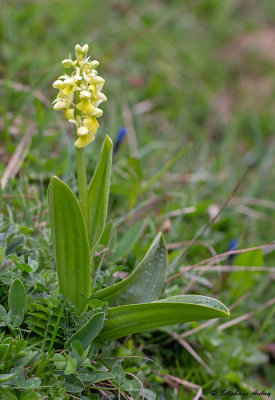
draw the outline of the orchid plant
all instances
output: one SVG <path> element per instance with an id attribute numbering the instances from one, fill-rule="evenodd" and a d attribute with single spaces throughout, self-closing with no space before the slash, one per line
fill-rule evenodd
<path id="1" fill-rule="evenodd" d="M 229 312 L 226 306 L 216 299 L 198 295 L 181 295 L 159 300 L 164 283 L 167 266 L 167 252 L 164 238 L 161 232 L 158 233 L 143 259 L 126 279 L 110 286 L 96 291 L 92 288 L 96 271 L 92 268 L 96 247 L 104 231 L 107 215 L 112 163 L 112 140 L 106 136 L 94 174 L 88 186 L 85 161 L 85 147 L 93 141 L 99 126 L 97 119 L 104 113 L 98 106 L 108 98 L 101 92 L 105 80 L 98 75 L 97 69 L 99 63 L 87 56 L 89 48 L 87 44 L 81 47 L 78 43 L 75 47 L 75 60 L 70 57 L 62 62 L 63 66 L 72 73 L 60 76 L 52 86 L 60 90 L 53 103 L 55 110 L 64 110 L 65 116 L 75 127 L 76 166 L 78 190 L 78 199 L 67 185 L 56 176 L 52 177 L 48 190 L 49 211 L 60 291 L 81 312 L 87 312 L 91 298 L 108 302 L 107 312 L 99 312 L 93 315 L 86 325 L 73 335 L 67 342 L 66 347 L 69 348 L 73 341 L 78 340 L 85 346 L 95 340 L 100 343 L 146 330 L 173 324 L 228 316 Z"/>

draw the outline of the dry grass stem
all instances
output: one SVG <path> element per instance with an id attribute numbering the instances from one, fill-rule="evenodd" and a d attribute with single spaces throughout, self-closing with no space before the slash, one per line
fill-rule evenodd
<path id="1" fill-rule="evenodd" d="M 193 356 L 206 370 L 210 375 L 213 375 L 214 373 L 191 346 L 191 345 L 182 338 L 183 337 L 177 334 L 178 333 L 173 333 L 173 338 Z"/>
<path id="2" fill-rule="evenodd" d="M 34 90 L 29 86 L 21 83 L 15 82 L 8 80 L 0 79 L 0 86 L 6 85 L 8 86 L 12 89 L 16 91 L 22 91 L 20 92 L 30 93 L 42 103 L 45 107 L 49 107 L 51 104 L 51 103 L 44 94 L 37 90 Z"/>
<path id="3" fill-rule="evenodd" d="M 210 265 L 211 269 L 209 269 L 209 265 L 202 265 L 204 266 L 197 267 L 192 270 L 198 271 L 209 272 L 215 271 L 228 272 L 248 271 L 253 272 L 275 272 L 275 267 L 268 267 L 262 266 L 264 267 L 252 266 L 242 266 L 222 265 L 216 265 L 214 266 Z M 190 266 L 186 266 L 188 267 L 182 267 L 185 272 L 187 272 L 185 268 L 189 270 Z"/>
<path id="4" fill-rule="evenodd" d="M 127 138 L 130 152 L 131 156 L 137 156 L 138 154 L 138 147 L 135 129 L 134 124 L 133 117 L 131 109 L 126 100 L 125 100 L 121 108 L 122 108 L 122 118 L 123 116 L 124 125 L 128 130 Z"/>
<path id="5" fill-rule="evenodd" d="M 261 249 L 265 249 L 269 247 L 274 247 L 275 249 L 275 242 L 273 242 L 267 244 L 239 250 L 234 250 L 222 253 L 212 257 L 208 259 L 206 259 L 192 266 L 188 267 L 183 271 L 181 271 L 178 273 L 166 279 L 165 282 L 166 283 L 184 274 L 184 273 L 194 269 L 199 266 L 212 262 L 213 262 L 227 258 L 230 255 L 234 254 L 238 254 Z"/>
<path id="6" fill-rule="evenodd" d="M 241 178 L 236 185 L 233 190 L 231 194 L 225 201 L 221 207 L 218 211 L 202 229 L 189 244 L 186 248 L 183 254 L 183 258 L 184 260 L 186 256 L 191 247 L 203 236 L 208 229 L 215 221 L 220 215 L 223 211 L 228 205 L 231 200 L 237 192 L 242 184 L 249 170 L 249 166 L 243 174 Z"/>
<path id="7" fill-rule="evenodd" d="M 268 301 L 261 306 L 255 311 L 248 313 L 245 314 L 232 320 L 221 325 L 218 328 L 219 331 L 226 329 L 230 327 L 246 320 L 252 317 L 258 313 L 271 306 L 275 304 L 275 298 L 272 298 L 272 299 Z"/>
<path id="8" fill-rule="evenodd" d="M 1 184 L 2 190 L 4 190 L 6 186 L 9 179 L 14 177 L 18 172 L 19 171 L 22 164 L 28 153 L 31 143 L 31 139 L 35 129 L 34 123 L 30 123 L 28 131 L 26 135 L 22 138 L 13 154 L 12 155 L 4 172 L 1 179 Z"/>
<path id="9" fill-rule="evenodd" d="M 198 332 L 214 324 L 220 320 L 218 318 L 214 318 L 216 319 L 209 320 L 203 323 L 197 327 L 190 330 L 180 335 L 181 338 L 185 338 Z M 237 300 L 237 301 L 230 306 L 229 309 L 231 311 L 235 308 L 244 300 L 251 294 L 248 292 Z"/>

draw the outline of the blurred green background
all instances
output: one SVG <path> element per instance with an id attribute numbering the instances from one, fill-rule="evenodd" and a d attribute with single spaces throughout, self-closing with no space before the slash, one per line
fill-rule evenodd
<path id="1" fill-rule="evenodd" d="M 275 187 L 275 138 L 274 134 L 275 52 L 275 2 L 271 0 L 192 0 L 113 1 L 63 0 L 1 0 L 0 49 L 0 172 L 2 176 L 2 213 L 10 222 L 31 227 L 38 244 L 48 230 L 46 195 L 47 182 L 55 173 L 75 188 L 73 132 L 61 112 L 53 112 L 51 104 L 57 93 L 51 83 L 64 72 L 60 61 L 74 51 L 74 45 L 89 43 L 91 56 L 100 62 L 99 73 L 106 80 L 104 91 L 109 100 L 102 107 L 104 111 L 96 141 L 87 148 L 88 171 L 91 176 L 104 136 L 107 132 L 114 142 L 120 127 L 126 127 L 129 133 L 114 158 L 109 219 L 116 221 L 119 240 L 136 221 L 146 219 L 145 236 L 126 253 L 125 265 L 132 266 L 141 255 L 156 231 L 162 229 L 170 246 L 171 277 L 183 264 L 174 262 L 181 249 L 173 244 L 179 242 L 189 243 L 223 204 L 246 171 L 246 175 L 237 193 L 217 220 L 187 255 L 184 265 L 192 265 L 211 256 L 211 252 L 227 252 L 233 239 L 238 241 L 238 249 L 266 244 L 274 241 Z M 164 354 L 154 348 L 163 336 L 141 336 L 136 342 L 155 341 L 148 351 L 169 372 L 209 388 L 221 385 L 242 388 L 245 384 L 261 388 L 274 386 L 274 354 L 275 332 L 271 322 L 275 308 L 267 308 L 249 319 L 224 331 L 203 331 L 190 338 L 193 344 L 210 366 L 214 375 L 210 379 L 207 371 L 186 350 L 175 348 L 170 354 L 162 343 Z M 236 257 L 233 265 L 266 268 L 263 272 L 206 272 L 192 289 L 202 294 L 215 295 L 228 305 L 247 295 L 232 314 L 232 318 L 257 310 L 274 296 L 274 254 L 271 247 Z M 179 293 L 199 272 L 193 271 L 167 284 L 166 292 L 171 295 Z M 3 186 L 3 181 L 9 161 L 24 138 L 19 167 Z M 157 378 L 151 382 L 152 387 L 163 384 Z M 47 265 L 46 256 L 39 255 L 41 263 Z M 31 194 L 33 198 L 17 199 L 22 195 Z M 183 392 L 174 398 L 186 399 Z M 169 390 L 163 400 L 172 398 Z"/>

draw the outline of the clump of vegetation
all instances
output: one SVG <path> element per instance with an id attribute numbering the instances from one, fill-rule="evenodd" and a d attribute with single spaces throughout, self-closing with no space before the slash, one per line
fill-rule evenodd
<path id="1" fill-rule="evenodd" d="M 158 233 L 141 262 L 128 277 L 112 285 L 102 288 L 104 282 L 97 284 L 102 262 L 95 263 L 94 258 L 102 236 L 106 239 L 104 232 L 107 214 L 112 162 L 112 141 L 106 136 L 99 161 L 89 186 L 87 184 L 84 148 L 94 139 L 98 126 L 96 118 L 103 113 L 97 106 L 107 98 L 100 92 L 105 81 L 96 72 L 97 61 L 89 61 L 87 45 L 75 45 L 76 60 L 66 59 L 62 64 L 67 68 L 75 68 L 71 76 L 63 75 L 52 85 L 60 91 L 54 103 L 55 110 L 64 109 L 69 121 L 75 124 L 76 164 L 79 202 L 68 186 L 56 176 L 50 180 L 48 191 L 49 208 L 53 245 L 55 253 L 59 290 L 43 292 L 45 282 L 40 288 L 32 284 L 30 293 L 24 286 L 26 278 L 23 274 L 11 281 L 7 297 L 8 306 L 1 305 L 2 325 L 8 329 L 2 333 L 3 372 L 0 376 L 3 388 L 34 389 L 52 384 L 52 378 L 44 377 L 54 373 L 56 382 L 67 393 L 91 394 L 100 390 L 97 383 L 108 381 L 115 390 L 128 392 L 135 391 L 139 398 L 143 388 L 140 380 L 134 380 L 135 384 L 125 381 L 123 368 L 116 366 L 112 369 L 97 361 L 98 353 L 104 342 L 147 330 L 177 323 L 223 317 L 229 315 L 228 309 L 216 299 L 198 295 L 180 295 L 158 300 L 163 287 L 167 266 L 167 250 L 162 234 Z M 7 258 L 31 277 L 37 270 L 38 264 L 29 259 L 26 265 L 20 257 L 13 254 Z M 110 230 L 107 224 L 107 247 Z M 2 248 L 4 256 L 7 248 Z"/>
<path id="2" fill-rule="evenodd" d="M 274 249 L 272 225 L 274 214 L 274 168 L 273 111 L 274 61 L 271 50 L 275 10 L 273 2 L 230 3 L 211 0 L 195 4 L 190 1 L 120 2 L 112 3 L 27 1 L 21 4 L 4 0 L 1 8 L 0 119 L 0 167 L 1 179 L 0 202 L 0 294 L 0 399 L 115 399 L 178 400 L 240 396 L 265 399 L 274 397 L 274 282 Z M 97 74 L 98 62 L 88 58 L 88 46 L 77 46 L 75 55 L 64 60 L 65 76 L 56 62 L 76 41 L 93 42 L 93 53 L 98 55 L 106 82 Z M 60 92 L 53 108 L 63 110 L 70 123 L 64 122 L 63 114 L 52 112 L 51 101 L 57 88 Z M 217 299 L 229 306 L 231 317 L 197 320 L 228 312 Z M 108 96 L 103 116 L 99 102 L 106 100 Z"/>

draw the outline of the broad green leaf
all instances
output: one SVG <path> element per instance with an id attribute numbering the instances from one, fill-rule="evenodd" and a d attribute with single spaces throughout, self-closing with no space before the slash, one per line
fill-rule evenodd
<path id="1" fill-rule="evenodd" d="M 0 321 L 4 319 L 6 317 L 7 313 L 6 309 L 1 305 L 0 306 Z"/>
<path id="2" fill-rule="evenodd" d="M 98 370 L 93 370 L 86 368 L 80 372 L 76 375 L 81 379 L 81 381 L 87 384 L 92 384 L 96 383 L 109 379 L 113 379 L 114 377 L 115 376 L 107 372 Z"/>
<path id="3" fill-rule="evenodd" d="M 81 393 L 84 389 L 84 385 L 82 381 L 76 376 L 71 374 L 72 375 L 65 375 L 65 386 L 67 390 L 68 391 L 74 393 Z"/>
<path id="4" fill-rule="evenodd" d="M 118 365 L 116 365 L 112 368 L 111 373 L 114 375 L 116 383 L 119 385 L 122 385 L 125 381 L 125 373 L 122 367 Z"/>
<path id="5" fill-rule="evenodd" d="M 15 279 L 10 288 L 8 299 L 8 302 L 10 311 L 22 310 L 26 307 L 26 303 L 27 301 L 25 289 L 22 283 L 19 279 Z"/>
<path id="6" fill-rule="evenodd" d="M 61 354 L 57 353 L 53 355 L 53 358 L 54 364 L 57 369 L 61 370 L 65 369 L 66 365 L 67 365 L 67 361 L 66 357 Z"/>
<path id="7" fill-rule="evenodd" d="M 52 235 L 55 252 L 59 284 L 61 292 L 74 304 L 80 309 L 83 305 L 85 301 L 85 297 L 88 298 L 91 292 L 91 281 L 90 252 L 87 233 L 82 213 L 76 198 L 68 186 L 54 175 L 49 184 L 48 193 L 49 209 Z"/>
<path id="8" fill-rule="evenodd" d="M 2 383 L 8 381 L 13 378 L 21 372 L 21 371 L 22 370 L 18 369 L 19 370 L 14 373 L 6 374 L 0 374 L 0 383 Z"/>
<path id="9" fill-rule="evenodd" d="M 163 286 L 167 265 L 167 254 L 165 242 L 162 234 L 158 232 L 158 234 L 152 243 L 144 258 L 131 274 L 125 279 L 113 285 L 98 291 L 95 293 L 94 297 L 102 300 L 107 301 L 111 304 L 127 304 L 148 303 L 157 300 L 159 297 Z"/>
<path id="10" fill-rule="evenodd" d="M 126 378 L 124 383 L 121 385 L 120 386 L 120 390 L 132 392 L 133 395 L 133 392 L 141 392 L 142 385 L 141 381 L 140 383 L 135 380 L 131 380 L 127 378 Z M 116 383 L 115 380 L 114 383 Z"/>
<path id="11" fill-rule="evenodd" d="M 19 279 L 15 279 L 10 288 L 8 299 L 8 301 L 10 312 L 10 320 L 12 324 L 16 327 L 20 326 L 23 321 L 24 317 L 24 310 L 26 306 L 27 301 L 25 289 L 22 283 Z"/>
<path id="12" fill-rule="evenodd" d="M 73 373 L 76 369 L 77 365 L 77 360 L 73 358 L 74 359 L 71 359 L 67 362 L 64 372 L 65 375 L 69 375 Z"/>
<path id="13" fill-rule="evenodd" d="M 22 323 L 24 319 L 24 310 L 19 309 L 17 310 L 13 310 L 9 313 L 10 321 L 14 327 L 19 327 Z"/>
<path id="14" fill-rule="evenodd" d="M 22 271 L 28 272 L 32 272 L 32 269 L 30 265 L 24 263 L 24 261 L 19 257 L 14 254 L 12 254 L 7 257 L 12 260 Z"/>
<path id="15" fill-rule="evenodd" d="M 110 186 L 112 159 L 112 142 L 108 135 L 106 137 L 103 146 L 100 159 L 90 183 L 88 192 L 89 212 L 89 240 L 90 248 L 93 249 L 98 242 L 104 229 L 108 209 L 108 205 Z"/>
<path id="16" fill-rule="evenodd" d="M 80 357 L 83 355 L 84 350 L 82 344 L 77 340 L 76 340 L 72 342 L 71 346 L 73 351 L 77 353 Z"/>
<path id="17" fill-rule="evenodd" d="M 97 341 L 104 342 L 147 330 L 169 325 L 193 321 L 204 320 L 228 316 L 229 312 L 226 306 L 216 299 L 198 295 L 180 295 L 150 303 L 126 305 L 110 308 L 108 312 L 108 317 L 101 332 L 97 337 Z"/>
<path id="18" fill-rule="evenodd" d="M 33 378 L 26 379 L 24 383 L 21 387 L 25 389 L 36 389 L 40 387 L 41 383 L 41 382 L 40 378 L 36 377 L 31 377 Z M 31 400 L 35 399 L 35 398 L 30 396 L 28 399 Z M 28 398 L 26 397 L 21 397 L 20 400 L 24 399 L 25 400 Z"/>
<path id="19" fill-rule="evenodd" d="M 79 341 L 84 348 L 90 344 L 99 333 L 101 330 L 103 326 L 105 314 L 101 312 L 92 316 L 92 317 L 82 328 L 69 338 L 65 345 L 65 348 L 68 349 L 73 342 L 77 340 L 78 341 Z"/>

